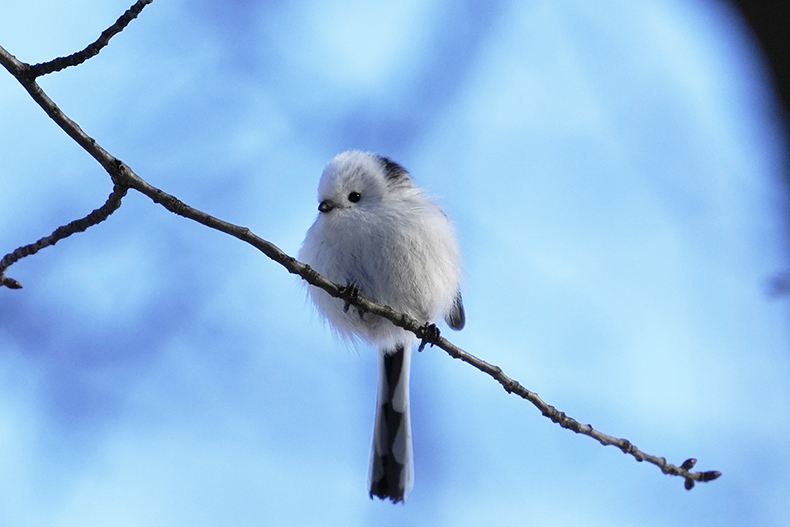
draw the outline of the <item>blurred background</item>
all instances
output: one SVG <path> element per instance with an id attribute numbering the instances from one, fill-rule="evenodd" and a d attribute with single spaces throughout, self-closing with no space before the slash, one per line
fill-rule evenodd
<path id="1" fill-rule="evenodd" d="M 712 0 L 575 1 L 287 2 L 157 0 L 95 59 L 39 80 L 45 91 L 90 135 L 152 184 L 215 216 L 247 227 L 294 256 L 316 213 L 317 180 L 326 161 L 349 147 L 374 151 L 402 163 L 456 221 L 465 256 L 467 328 L 444 336 L 497 366 L 570 416 L 677 464 L 697 456 L 699 470 L 722 470 L 723 478 L 686 492 L 682 480 L 555 425 L 488 377 L 434 348 L 414 356 L 412 384 L 416 482 L 405 507 L 368 499 L 366 479 L 375 402 L 376 354 L 337 343 L 309 304 L 300 281 L 247 245 L 171 214 L 133 191 L 108 221 L 14 265 L 7 274 L 24 284 L 23 291 L 0 290 L 0 526 L 300 525 L 785 526 L 790 500 L 790 380 L 787 283 L 788 263 L 787 137 L 780 102 L 757 39 L 732 5 Z M 2 72 L 0 87 L 0 255 L 37 239 L 102 204 L 112 188 L 108 176 L 36 106 L 14 78 Z M 0 44 L 24 62 L 36 63 L 83 49 L 128 8 L 131 0 L 6 0 L 0 4 Z"/>

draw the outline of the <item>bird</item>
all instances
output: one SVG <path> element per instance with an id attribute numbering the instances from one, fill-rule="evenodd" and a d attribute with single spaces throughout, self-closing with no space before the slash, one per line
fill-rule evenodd
<path id="1" fill-rule="evenodd" d="M 324 168 L 318 186 L 318 216 L 307 232 L 297 258 L 328 279 L 361 294 L 365 298 L 408 315 L 437 332 L 435 324 L 442 319 L 454 330 L 463 329 L 466 318 L 461 291 L 462 269 L 460 250 L 454 225 L 428 194 L 418 186 L 405 168 L 387 157 L 357 150 L 349 150 L 334 157 Z M 379 352 L 379 379 L 369 477 L 369 496 L 396 503 L 405 502 L 414 484 L 414 465 L 410 411 L 409 382 L 412 349 L 417 342 L 415 334 L 398 327 L 382 317 L 348 307 L 348 302 L 331 296 L 320 288 L 308 285 L 308 296 L 337 335 L 350 343 L 366 343 Z"/>

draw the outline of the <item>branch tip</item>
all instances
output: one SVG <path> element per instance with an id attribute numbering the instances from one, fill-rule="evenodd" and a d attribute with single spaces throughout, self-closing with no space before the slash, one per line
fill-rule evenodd
<path id="1" fill-rule="evenodd" d="M 705 482 L 712 481 L 717 479 L 722 476 L 722 472 L 718 471 L 707 471 L 701 473 L 700 481 Z"/>
<path id="2" fill-rule="evenodd" d="M 6 277 L 3 276 L 1 285 L 6 287 L 10 289 L 22 289 L 23 287 L 19 282 L 13 279 Z"/>
<path id="3" fill-rule="evenodd" d="M 691 470 L 696 464 L 697 463 L 697 459 L 693 458 L 689 458 L 682 463 L 681 468 L 687 471 Z"/>

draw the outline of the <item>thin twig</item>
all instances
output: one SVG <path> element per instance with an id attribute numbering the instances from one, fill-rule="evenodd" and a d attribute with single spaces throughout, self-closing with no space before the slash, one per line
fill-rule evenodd
<path id="1" fill-rule="evenodd" d="M 135 4 L 128 9 L 115 23 L 104 31 L 97 40 L 89 45 L 84 49 L 80 51 L 64 57 L 59 57 L 47 62 L 34 65 L 30 67 L 30 73 L 34 78 L 65 69 L 65 68 L 78 65 L 97 55 L 109 42 L 112 37 L 119 33 L 133 20 L 137 17 L 145 6 L 153 2 L 153 0 L 138 0 Z"/>
<path id="2" fill-rule="evenodd" d="M 253 246 L 294 274 L 298 275 L 307 282 L 361 310 L 386 318 L 398 326 L 412 332 L 419 338 L 446 351 L 451 357 L 462 360 L 498 381 L 508 393 L 513 393 L 530 402 L 545 416 L 562 427 L 595 439 L 602 444 L 615 446 L 639 461 L 647 461 L 657 466 L 666 474 L 684 477 L 686 489 L 691 489 L 695 483 L 715 480 L 722 474 L 718 471 L 690 472 L 697 460 L 689 458 L 678 467 L 661 458 L 644 453 L 627 440 L 613 437 L 596 430 L 590 425 L 584 425 L 543 401 L 539 396 L 508 376 L 497 366 L 488 363 L 459 348 L 440 336 L 432 336 L 427 327 L 414 319 L 389 307 L 374 303 L 352 290 L 330 281 L 311 268 L 283 252 L 275 245 L 257 236 L 247 228 L 235 225 L 188 206 L 177 198 L 151 185 L 141 178 L 128 166 L 111 155 L 60 110 L 35 81 L 35 75 L 43 73 L 33 73 L 30 66 L 18 60 L 0 46 L 0 62 L 25 88 L 31 96 L 57 124 L 103 166 L 115 182 L 115 189 L 105 205 L 81 220 L 72 223 L 84 228 L 74 228 L 73 232 L 78 232 L 104 219 L 118 207 L 127 188 L 133 188 L 174 213 L 230 235 Z M 30 254 L 65 237 L 55 235 L 62 229 L 70 230 L 68 225 L 53 232 L 51 243 L 45 238 L 27 247 L 41 245 L 32 252 L 22 247 L 16 251 Z M 119 19 L 117 31 L 111 32 L 109 28 L 96 43 L 99 49 L 134 17 L 136 13 L 123 23 Z M 18 283 L 1 275 L 2 284 L 11 287 Z M 140 0 L 135 6 L 143 6 L 151 1 Z M 107 33 L 104 43 L 98 44 Z"/>
<path id="3" fill-rule="evenodd" d="M 0 262 L 0 282 L 7 287 L 14 289 L 22 289 L 21 284 L 13 279 L 5 277 L 5 272 L 8 267 L 23 258 L 37 253 L 44 248 L 54 245 L 59 241 L 78 232 L 82 232 L 95 225 L 105 220 L 120 207 L 122 198 L 127 194 L 127 186 L 116 184 L 104 205 L 94 210 L 83 218 L 73 221 L 66 225 L 59 227 L 50 235 L 42 238 L 31 244 L 20 247 L 11 253 L 5 255 Z"/>
<path id="4" fill-rule="evenodd" d="M 605 434 L 595 429 L 589 424 L 583 424 L 543 401 L 538 394 L 527 389 L 518 382 L 505 374 L 500 367 L 488 363 L 464 351 L 442 337 L 440 337 L 435 344 L 444 350 L 452 357 L 464 361 L 498 381 L 508 393 L 513 393 L 528 401 L 540 410 L 543 415 L 564 428 L 595 439 L 605 446 L 615 446 L 627 454 L 631 454 L 638 462 L 647 461 L 657 466 L 666 474 L 684 477 L 686 488 L 690 490 L 694 485 L 694 481 L 705 482 L 714 480 L 721 476 L 720 471 L 689 472 L 696 463 L 696 459 L 690 458 L 683 462 L 680 467 L 667 462 L 666 458 L 648 454 L 642 451 L 626 439 L 618 438 Z"/>

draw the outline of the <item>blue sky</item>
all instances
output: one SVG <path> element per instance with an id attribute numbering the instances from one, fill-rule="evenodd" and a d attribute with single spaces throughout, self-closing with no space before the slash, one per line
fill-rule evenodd
<path id="1" fill-rule="evenodd" d="M 788 268 L 784 140 L 763 62 L 739 18 L 718 2 L 666 0 L 583 2 L 167 2 L 157 0 L 95 59 L 40 81 L 52 98 L 95 139 L 152 184 L 213 215 L 247 227 L 294 255 L 316 213 L 315 189 L 324 163 L 349 147 L 374 151 L 403 163 L 457 223 L 464 254 L 467 328 L 444 334 L 459 346 L 494 364 L 576 419 L 677 463 L 694 455 L 699 469 L 724 471 L 722 479 L 685 492 L 682 481 L 556 426 L 489 378 L 433 348 L 414 356 L 412 383 L 416 484 L 408 505 L 396 506 L 367 499 L 366 480 L 375 398 L 375 353 L 336 342 L 310 306 L 300 282 L 251 248 L 167 212 L 133 192 L 109 221 L 16 264 L 9 271 L 26 289 L 0 291 L 0 525 L 539 525 L 783 525 L 790 499 L 790 373 L 787 299 L 770 299 L 766 283 Z M 53 124 L 9 75 L 0 75 L 0 252 L 8 252 L 101 205 L 112 187 L 98 165 Z M 0 4 L 0 44 L 23 61 L 36 63 L 83 48 L 129 6 L 117 0 L 9 1 Z"/>

